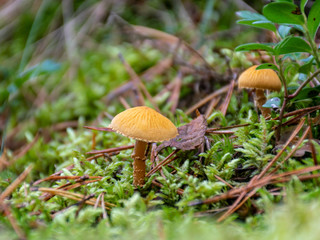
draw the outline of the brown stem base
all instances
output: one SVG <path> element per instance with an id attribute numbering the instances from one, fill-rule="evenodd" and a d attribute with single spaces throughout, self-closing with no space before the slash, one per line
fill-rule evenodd
<path id="1" fill-rule="evenodd" d="M 135 144 L 134 151 L 132 155 L 133 160 L 134 158 L 133 167 L 133 185 L 136 186 L 143 186 L 145 182 L 145 178 L 146 166 L 145 162 L 146 158 L 145 155 L 145 151 L 147 146 L 147 142 L 145 142 L 137 140 Z"/>
<path id="2" fill-rule="evenodd" d="M 264 118 L 268 117 L 269 115 L 270 117 L 271 112 L 270 108 L 266 108 L 262 107 L 265 103 L 266 102 L 266 98 L 264 92 L 264 90 L 256 89 L 255 92 L 255 102 L 257 106 L 260 110 Z"/>
<path id="3" fill-rule="evenodd" d="M 133 185 L 136 186 L 143 186 L 145 183 L 145 177 L 146 167 L 145 160 L 139 160 L 135 159 L 133 163 L 133 171 L 134 169 L 133 176 Z"/>

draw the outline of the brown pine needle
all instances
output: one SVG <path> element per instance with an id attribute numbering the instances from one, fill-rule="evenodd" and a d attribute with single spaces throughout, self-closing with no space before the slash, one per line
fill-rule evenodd
<path id="1" fill-rule="evenodd" d="M 16 178 L 14 182 L 13 182 L 1 193 L 0 198 L 0 204 L 2 204 L 5 198 L 9 196 L 18 186 L 18 185 L 24 181 L 24 180 L 28 175 L 34 166 L 30 165 L 20 174 L 18 178 Z"/>
<path id="2" fill-rule="evenodd" d="M 219 135 L 226 134 L 234 134 L 234 131 L 225 131 L 221 130 L 223 131 L 211 131 L 208 133 L 213 134 L 221 134 Z"/>
<path id="3" fill-rule="evenodd" d="M 179 70 L 178 74 L 174 80 L 175 85 L 171 95 L 168 101 L 172 103 L 172 105 L 170 110 L 173 114 L 175 112 L 178 105 L 180 93 L 182 82 L 183 75 Z"/>
<path id="4" fill-rule="evenodd" d="M 17 223 L 16 219 L 12 215 L 10 206 L 9 206 L 5 204 L 0 204 L 4 212 L 12 227 L 18 236 L 20 240 L 22 240 L 26 239 L 26 235 Z"/>
<path id="5" fill-rule="evenodd" d="M 278 152 L 278 153 L 269 163 L 258 176 L 258 180 L 259 179 L 265 175 L 266 173 L 279 158 L 292 141 L 296 136 L 299 132 L 303 126 L 305 122 L 305 119 L 302 119 L 295 130 L 291 135 L 287 141 L 285 145 L 282 149 L 282 150 Z"/>
<path id="6" fill-rule="evenodd" d="M 220 95 L 219 97 L 215 98 L 212 99 L 209 104 L 208 108 L 206 110 L 205 114 L 205 118 L 208 118 L 211 114 L 214 108 L 217 106 L 221 99 Z"/>
<path id="7" fill-rule="evenodd" d="M 139 105 L 145 105 L 142 93 L 141 94 L 140 89 L 142 90 L 146 97 L 157 111 L 160 112 L 160 110 L 145 86 L 140 78 L 137 74 L 132 68 L 125 60 L 123 56 L 120 54 L 119 53 L 119 57 L 126 70 L 130 76 L 133 82 L 138 93 L 139 101 Z"/>
<path id="8" fill-rule="evenodd" d="M 172 66 L 172 59 L 173 58 L 169 57 L 165 59 L 160 61 L 155 65 L 146 70 L 140 77 L 146 81 L 151 81 L 156 75 L 160 75 L 161 74 L 165 71 Z M 105 99 L 105 102 L 109 102 L 114 99 L 118 96 L 120 96 L 124 94 L 130 90 L 132 90 L 133 85 L 132 81 L 131 81 L 124 84 L 110 92 Z"/>
<path id="9" fill-rule="evenodd" d="M 18 153 L 15 153 L 14 160 L 14 161 L 20 158 L 26 154 L 38 140 L 39 138 L 39 133 L 37 133 L 33 140 L 29 143 L 22 147 L 24 148 L 20 149 L 19 149 Z"/>
<path id="10" fill-rule="evenodd" d="M 84 179 L 82 180 L 88 179 L 92 179 L 96 178 L 101 179 L 104 177 L 100 176 L 89 176 L 85 175 L 83 176 L 51 176 L 44 178 L 40 180 L 41 182 L 46 181 L 55 180 L 59 180 L 64 179 L 71 180 Z M 35 185 L 37 184 L 32 184 Z"/>
<path id="11" fill-rule="evenodd" d="M 153 180 L 152 183 L 154 185 L 161 188 L 164 186 L 156 180 Z M 183 189 L 179 188 L 178 187 L 177 192 L 179 195 L 183 195 L 184 191 Z"/>
<path id="12" fill-rule="evenodd" d="M 217 175 L 215 175 L 215 179 L 216 178 L 220 181 L 224 183 L 232 189 L 233 189 L 233 186 Z"/>
<path id="13" fill-rule="evenodd" d="M 297 110 L 293 111 L 283 115 L 283 119 L 284 118 L 295 115 L 300 114 L 306 112 L 312 113 L 310 112 L 312 112 L 320 109 L 320 106 L 312 106 L 314 107 L 310 107 Z M 278 117 L 277 117 L 272 120 L 277 120 L 280 118 Z"/>
<path id="14" fill-rule="evenodd" d="M 60 196 L 71 199 L 76 201 L 80 201 L 86 197 L 82 194 L 75 193 L 62 190 L 49 188 L 39 188 L 38 190 L 42 192 L 45 192 Z M 97 200 L 96 198 L 92 198 L 90 199 L 85 201 L 86 204 L 94 206 Z M 111 203 L 105 202 L 105 207 L 108 211 L 109 210 L 111 209 L 108 207 L 113 207 L 117 206 Z"/>
<path id="15" fill-rule="evenodd" d="M 306 137 L 310 130 L 311 129 L 309 125 L 308 127 L 303 134 L 299 140 L 295 145 L 295 146 L 286 157 L 279 165 L 275 167 L 269 175 L 270 175 L 276 172 L 285 161 L 286 161 L 294 154 L 301 144 Z"/>
<path id="16" fill-rule="evenodd" d="M 212 132 L 210 131 L 215 131 L 229 129 L 237 128 L 242 127 L 248 126 L 251 124 L 247 123 L 246 124 L 242 124 L 230 126 L 223 127 L 213 128 L 209 128 L 205 131 L 208 133 Z"/>
<path id="17" fill-rule="evenodd" d="M 250 182 L 245 186 L 238 188 L 234 188 L 230 190 L 225 193 L 209 198 L 205 200 L 197 200 L 189 203 L 189 206 L 197 205 L 202 204 L 209 204 L 219 202 L 219 201 L 237 197 L 237 196 L 243 192 L 248 192 L 254 189 L 255 188 L 260 188 L 266 185 L 278 183 L 291 180 L 291 176 L 293 176 L 303 174 L 310 172 L 317 171 L 315 170 L 320 170 L 320 166 L 311 166 L 313 167 L 309 167 L 292 171 L 275 175 L 271 176 L 266 176 L 259 180 L 260 179 L 254 178 L 255 182 L 252 181 L 252 185 Z M 307 178 L 304 176 L 299 176 L 299 179 L 306 180 L 311 178 Z"/>
<path id="18" fill-rule="evenodd" d="M 226 115 L 229 104 L 231 99 L 235 84 L 235 80 L 233 79 L 230 84 L 229 87 L 228 92 L 226 98 L 223 102 L 224 102 L 222 106 L 221 107 L 221 111 L 224 117 Z"/>
<path id="19" fill-rule="evenodd" d="M 85 128 L 93 130 L 102 131 L 110 132 L 114 132 L 114 130 L 110 128 L 97 127 L 85 126 L 83 127 Z"/>
<path id="20" fill-rule="evenodd" d="M 178 157 L 173 157 L 171 160 L 170 158 L 180 150 L 176 150 L 171 153 L 157 165 L 156 166 L 156 167 L 150 170 L 146 175 L 146 177 L 148 177 L 155 173 L 155 172 L 159 170 L 164 166 L 177 158 Z"/>
<path id="21" fill-rule="evenodd" d="M 230 87 L 228 84 L 227 86 L 225 86 L 212 93 L 197 103 L 191 107 L 186 111 L 186 114 L 190 114 L 205 104 L 209 101 L 215 98 L 228 91 Z"/>
<path id="22" fill-rule="evenodd" d="M 100 157 L 105 157 L 105 160 L 110 160 L 112 155 L 113 156 L 120 154 L 118 153 L 120 153 L 118 150 L 117 152 L 107 153 L 103 153 L 97 154 L 86 159 L 88 161 L 92 161 L 90 160 L 96 159 Z"/>
<path id="23" fill-rule="evenodd" d="M 73 184 L 70 182 L 66 184 L 60 186 L 54 189 L 58 189 L 65 190 L 65 191 L 74 189 L 87 184 L 99 181 L 102 179 L 97 179 L 95 180 L 81 181 Z M 45 201 L 47 201 L 53 197 L 54 197 L 54 194 L 46 193 L 41 196 L 41 198 Z"/>
<path id="24" fill-rule="evenodd" d="M 309 143 L 311 148 L 311 152 L 314 163 L 314 165 L 318 165 L 317 156 L 316 152 L 315 147 L 312 140 L 313 138 L 312 129 L 311 131 L 312 127 L 312 123 L 310 120 L 309 125 Z M 320 118 L 320 115 L 319 116 Z"/>
<path id="25" fill-rule="evenodd" d="M 96 209 L 98 207 L 100 199 L 103 193 L 100 193 L 98 196 L 97 200 L 96 198 L 96 204 L 95 202 L 94 209 Z"/>
<path id="26" fill-rule="evenodd" d="M 130 145 L 128 146 L 124 146 L 113 148 L 106 149 L 102 150 L 96 150 L 85 153 L 87 154 L 94 154 L 109 153 L 125 150 L 130 149 L 134 147 L 134 145 Z"/>
<path id="27" fill-rule="evenodd" d="M 125 99 L 125 97 L 124 99 L 121 95 L 119 98 L 120 103 L 126 108 L 124 109 L 128 109 L 131 108 L 131 107 L 127 101 Z"/>
<path id="28" fill-rule="evenodd" d="M 49 176 L 58 176 L 62 173 L 64 172 L 61 170 Z M 45 180 L 41 179 L 36 181 L 32 184 L 35 185 L 36 185 L 44 181 Z M 69 166 L 64 169 L 70 170 L 75 166 L 73 164 Z"/>
<path id="29" fill-rule="evenodd" d="M 242 206 L 244 202 L 247 201 L 248 198 L 247 197 L 244 199 L 245 201 L 241 201 L 245 196 L 248 193 L 245 191 L 243 191 L 234 203 L 230 207 L 217 221 L 220 222 L 227 218 L 229 216 L 233 213 L 240 207 Z M 251 180 L 248 184 L 248 187 L 251 187 L 255 181 L 257 177 L 256 175 L 254 178 L 253 176 L 252 182 Z M 255 194 L 256 190 L 255 188 L 249 195 L 250 197 Z M 253 195 L 250 195 L 251 194 Z"/>
<path id="30" fill-rule="evenodd" d="M 300 130 L 303 126 L 305 119 L 302 119 L 299 124 L 288 140 L 284 147 L 264 169 L 259 175 L 251 179 L 247 186 L 250 189 L 253 184 L 257 181 L 263 177 L 266 173 L 278 159 L 280 157 L 287 147 L 292 141 L 296 136 Z M 243 191 L 237 199 L 233 204 L 228 210 L 228 211 L 221 216 L 218 220 L 218 222 L 220 222 L 227 218 L 229 216 L 242 206 L 247 200 L 255 194 L 258 188 L 253 188 L 253 190 L 248 191 L 252 191 L 247 195 L 247 191 Z M 309 131 L 309 129 L 308 128 L 305 132 L 304 136 L 299 144 L 296 144 L 299 146 L 303 140 L 306 136 L 306 135 Z M 292 150 L 292 154 L 293 154 L 298 147 L 297 147 Z M 271 175 L 267 176 L 267 180 L 269 181 L 269 176 L 272 177 Z"/>

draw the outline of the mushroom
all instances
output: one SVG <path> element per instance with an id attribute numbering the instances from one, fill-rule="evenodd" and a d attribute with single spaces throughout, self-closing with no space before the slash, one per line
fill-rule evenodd
<path id="1" fill-rule="evenodd" d="M 136 140 L 132 156 L 134 160 L 133 165 L 133 186 L 143 186 L 144 184 L 145 172 L 146 166 L 145 162 L 146 158 L 145 153 L 148 143 L 153 142 L 159 142 L 171 139 L 178 135 L 178 130 L 170 120 L 154 110 L 148 107 L 144 106 L 139 106 L 128 109 L 120 113 L 114 117 L 109 126 L 109 127 L 117 132 L 125 136 Z"/>
<path id="2" fill-rule="evenodd" d="M 276 72 L 270 69 L 266 69 L 256 70 L 259 65 L 253 65 L 241 74 L 238 80 L 238 84 L 239 88 L 246 88 L 255 90 L 255 97 L 254 99 L 256 104 L 261 111 L 264 118 L 270 115 L 270 108 L 265 108 L 261 106 L 266 102 L 266 98 L 264 92 L 264 90 L 280 91 L 282 85 L 280 80 Z"/>

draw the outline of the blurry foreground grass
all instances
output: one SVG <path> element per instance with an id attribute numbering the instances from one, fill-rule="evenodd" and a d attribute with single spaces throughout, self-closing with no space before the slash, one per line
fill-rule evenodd
<path id="1" fill-rule="evenodd" d="M 46 226 L 41 226 L 36 230 L 30 230 L 29 239 L 55 239 L 59 240 L 76 239 L 147 239 L 196 239 L 200 237 L 203 239 L 227 239 L 242 240 L 259 239 L 263 240 L 272 239 L 291 240 L 295 239 L 299 240 L 303 239 L 314 240 L 318 239 L 319 233 L 318 225 L 320 213 L 320 203 L 315 201 L 304 203 L 292 196 L 286 204 L 268 209 L 266 213 L 258 218 L 248 218 L 247 223 L 234 221 L 230 221 L 220 224 L 215 223 L 211 218 L 194 218 L 191 214 L 181 215 L 177 210 L 171 209 L 165 209 L 153 211 L 147 211 L 142 199 L 137 195 L 126 201 L 124 208 L 117 208 L 112 211 L 111 218 L 111 223 L 107 220 L 103 220 L 96 224 L 91 221 L 102 213 L 89 207 L 81 211 L 79 215 L 75 217 L 77 208 L 73 207 L 56 217 L 50 225 Z M 0 239 L 14 239 L 15 235 L 13 231 L 1 225 L 1 234 Z"/>

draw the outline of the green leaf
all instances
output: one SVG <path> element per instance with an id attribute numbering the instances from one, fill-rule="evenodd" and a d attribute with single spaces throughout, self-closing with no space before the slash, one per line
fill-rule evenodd
<path id="1" fill-rule="evenodd" d="M 311 56 L 310 60 L 306 62 L 306 63 L 299 67 L 299 71 L 300 73 L 309 74 L 311 70 L 313 64 L 314 58 L 315 57 Z"/>
<path id="2" fill-rule="evenodd" d="M 314 39 L 318 28 L 319 28 L 320 22 L 320 1 L 315 1 L 315 2 L 312 6 L 312 7 L 308 16 L 307 22 L 307 26 L 310 34 L 312 38 L 313 39 Z"/>
<path id="3" fill-rule="evenodd" d="M 303 13 L 304 11 L 305 5 L 307 4 L 308 0 L 301 0 L 300 3 L 300 9 Z"/>
<path id="4" fill-rule="evenodd" d="M 241 11 L 237 12 L 237 15 L 243 19 L 237 21 L 237 23 L 251 26 L 259 28 L 267 29 L 275 32 L 276 30 L 276 28 L 274 24 L 262 15 L 257 13 L 255 13 L 248 11 Z"/>
<path id="5" fill-rule="evenodd" d="M 274 98 L 268 99 L 266 103 L 263 106 L 263 107 L 268 108 L 279 108 L 281 104 L 281 102 L 280 98 L 276 97 Z"/>
<path id="6" fill-rule="evenodd" d="M 251 20 L 255 21 L 266 20 L 268 21 L 266 17 L 258 13 L 256 13 L 248 11 L 239 11 L 235 13 L 238 14 L 236 15 L 246 20 Z"/>
<path id="7" fill-rule="evenodd" d="M 272 53 L 274 52 L 273 48 L 266 44 L 254 43 L 246 43 L 248 44 L 243 44 L 238 46 L 238 47 L 235 48 L 235 51 L 245 51 L 258 50 L 262 50 L 266 51 L 270 53 Z"/>
<path id="8" fill-rule="evenodd" d="M 274 2 L 267 5 L 263 8 L 263 14 L 266 18 L 275 23 L 279 23 L 296 24 L 302 25 L 304 22 L 303 16 L 301 14 L 299 7 L 294 4 L 287 2 Z"/>
<path id="9" fill-rule="evenodd" d="M 286 37 L 290 32 L 290 31 L 292 28 L 288 26 L 282 25 L 280 25 L 278 29 L 278 32 L 280 36 L 282 39 Z"/>
<path id="10" fill-rule="evenodd" d="M 320 86 L 316 86 L 318 87 L 307 87 L 302 89 L 296 97 L 291 100 L 297 101 L 296 100 L 310 99 L 309 98 L 317 97 L 319 95 L 320 91 Z"/>
<path id="11" fill-rule="evenodd" d="M 279 55 L 284 54 L 300 52 L 306 52 L 311 53 L 311 48 L 307 42 L 303 39 L 299 37 L 296 37 L 288 36 L 276 45 L 274 51 L 275 49 L 275 53 Z"/>
<path id="12" fill-rule="evenodd" d="M 265 29 L 267 29 L 275 32 L 276 30 L 276 28 L 273 23 L 269 22 L 261 21 L 242 20 L 238 20 L 237 23 L 239 24 L 248 25 L 254 27 Z"/>
<path id="13" fill-rule="evenodd" d="M 271 69 L 277 71 L 279 71 L 278 67 L 275 65 L 271 63 L 264 63 L 266 64 L 262 64 L 257 67 L 256 70 L 267 69 Z"/>

